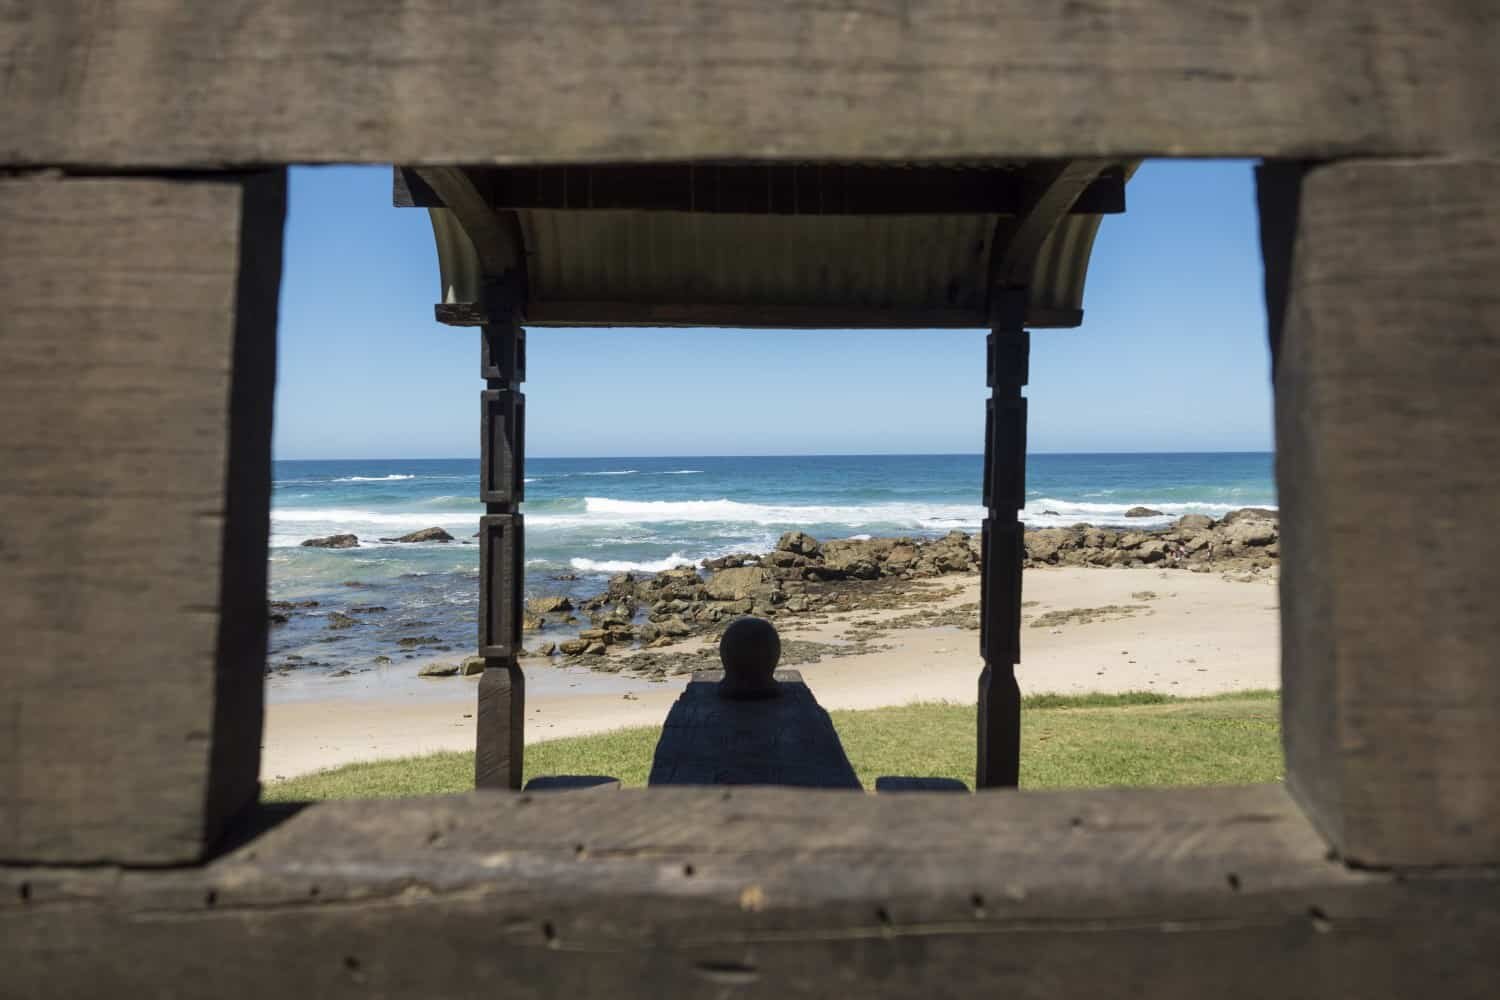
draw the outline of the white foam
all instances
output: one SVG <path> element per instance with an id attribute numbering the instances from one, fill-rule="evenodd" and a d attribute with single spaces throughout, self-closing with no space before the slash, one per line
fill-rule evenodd
<path id="1" fill-rule="evenodd" d="M 1089 523 L 1103 526 L 1162 527 L 1172 523 L 1185 514 L 1193 513 L 1218 516 L 1246 505 L 1209 502 L 1171 502 L 1105 503 L 1061 500 L 1056 498 L 1043 497 L 1029 501 L 1020 513 L 1021 521 L 1033 527 L 1059 527 L 1082 523 Z M 1159 515 L 1140 517 L 1126 517 L 1126 511 L 1138 506 L 1160 511 Z M 1263 505 L 1267 509 L 1276 510 L 1276 505 Z"/>
<path id="2" fill-rule="evenodd" d="M 630 469 L 624 470 L 594 471 L 577 473 L 577 475 L 588 476 L 614 476 L 638 474 L 638 470 Z"/>
<path id="3" fill-rule="evenodd" d="M 435 523 L 476 523 L 480 512 L 460 511 L 396 512 L 384 513 L 366 510 L 316 507 L 304 508 L 289 507 L 272 510 L 272 523 L 334 523 L 384 525 L 408 525 L 429 526 Z"/>
<path id="4" fill-rule="evenodd" d="M 272 531 L 270 543 L 272 547 L 294 547 L 307 539 L 342 533 L 358 535 L 361 548 L 379 546 L 378 536 L 400 533 L 400 529 L 408 530 L 436 526 L 444 527 L 461 538 L 473 533 L 481 513 L 475 511 L 381 512 L 353 509 L 306 507 L 290 507 L 271 510 Z"/>
<path id="5" fill-rule="evenodd" d="M 585 572 L 612 573 L 633 572 L 644 572 L 655 573 L 685 566 L 695 566 L 698 560 L 688 558 L 679 553 L 674 554 L 659 560 L 642 562 L 619 560 L 605 560 L 601 561 L 577 557 L 570 559 L 570 564 L 573 569 Z"/>
<path id="6" fill-rule="evenodd" d="M 961 504 L 892 504 L 839 506 L 817 505 L 774 505 L 747 503 L 726 499 L 683 501 L 631 501 L 602 497 L 586 497 L 584 515 L 528 515 L 527 524 L 558 526 L 609 523 L 659 523 L 663 522 L 718 523 L 795 526 L 805 525 L 882 526 L 886 529 L 944 530 L 963 527 L 977 528 L 986 514 L 981 506 Z"/>
<path id="7" fill-rule="evenodd" d="M 703 470 L 689 469 L 683 469 L 681 470 L 677 470 L 663 471 L 656 474 L 664 475 L 677 475 L 702 474 Z"/>
<path id="8" fill-rule="evenodd" d="M 386 476 L 374 477 L 355 476 L 336 478 L 333 482 L 378 482 L 411 480 L 417 477 L 412 474 L 391 474 Z"/>

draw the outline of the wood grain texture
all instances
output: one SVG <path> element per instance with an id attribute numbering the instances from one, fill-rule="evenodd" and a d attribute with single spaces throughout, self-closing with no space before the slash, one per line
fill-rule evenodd
<path id="1" fill-rule="evenodd" d="M 341 802 L 310 806 L 240 849 L 202 869 L 159 872 L 0 868 L 0 949 L 8 988 L 23 996 L 385 996 L 650 997 L 1003 996 L 1029 1000 L 1093 995 L 1202 1000 L 1207 982 L 1216 998 L 1261 998 L 1272 983 L 1279 998 L 1410 997 L 1440 988 L 1445 998 L 1488 997 L 1499 970 L 1500 894 L 1493 870 L 1428 879 L 1354 872 L 1326 859 L 1323 842 L 1279 787 L 1210 790 L 876 795 L 767 789 L 645 789 L 593 794 L 480 793 L 392 802 Z"/>
<path id="2" fill-rule="evenodd" d="M 790 0 L 753 4 L 693 0 L 664 6 L 645 0 L 516 0 L 503 4 L 441 0 L 274 0 L 203 5 L 170 0 L 0 0 L 0 163 L 210 166 L 306 161 L 420 164 L 606 162 L 717 158 L 889 160 L 1111 155 L 1242 155 L 1301 156 L 1494 153 L 1500 146 L 1500 25 L 1494 5 L 1467 0 L 1187 3 L 1170 0 L 1016 1 L 1000 12 L 971 0 Z"/>
<path id="3" fill-rule="evenodd" d="M 1500 613 L 1500 536 L 1489 530 L 1500 494 L 1500 208 L 1500 163 L 1390 163 L 1346 163 L 1311 169 L 1301 181 L 1294 250 L 1276 269 L 1289 274 L 1276 368 L 1277 443 L 1283 538 L 1282 611 L 1284 714 L 1289 786 L 1346 858 L 1369 865 L 1500 864 L 1500 767 L 1495 723 L 1500 717 Z M 1281 193 L 1280 204 L 1297 207 L 1299 198 Z"/>
<path id="4" fill-rule="evenodd" d="M 740 700 L 722 698 L 718 691 L 723 670 L 697 671 L 667 715 L 655 752 L 648 782 L 652 785 L 778 785 L 817 788 L 862 788 L 827 712 L 822 709 L 796 670 L 776 671 L 780 694 L 770 699 Z"/>
<path id="5" fill-rule="evenodd" d="M 279 171 L 247 178 L 187 181 L 37 178 L 0 180 L 0 469 L 0 747 L 0 859 L 63 862 L 171 863 L 200 858 L 229 816 L 256 797 L 265 645 L 265 554 L 268 528 L 270 415 L 285 176 Z"/>
<path id="6" fill-rule="evenodd" d="M 476 729 L 475 787 L 493 789 L 520 789 L 523 780 L 525 691 L 524 672 L 511 657 L 488 659 L 478 685 Z"/>

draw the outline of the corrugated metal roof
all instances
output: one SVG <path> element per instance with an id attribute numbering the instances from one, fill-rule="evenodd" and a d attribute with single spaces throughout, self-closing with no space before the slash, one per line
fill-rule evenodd
<path id="1" fill-rule="evenodd" d="M 606 301 L 732 304 L 739 302 L 786 305 L 846 304 L 852 307 L 984 309 L 984 277 L 996 221 L 995 216 L 790 216 L 538 210 L 521 213 L 528 254 L 529 295 L 535 301 Z"/>
<path id="2" fill-rule="evenodd" d="M 568 326 L 608 325 L 982 327 L 989 326 L 990 263 L 1000 215 L 986 214 L 842 215 L 751 214 L 615 209 L 575 210 L 550 207 L 517 211 L 526 252 L 529 324 Z M 1075 326 L 1079 324 L 1089 259 L 1101 219 L 1098 215 L 1067 215 L 1053 230 L 1037 255 L 1030 290 L 1029 326 Z M 472 301 L 477 294 L 478 270 L 461 229 L 445 209 L 434 209 L 434 226 L 443 268 L 444 302 Z"/>

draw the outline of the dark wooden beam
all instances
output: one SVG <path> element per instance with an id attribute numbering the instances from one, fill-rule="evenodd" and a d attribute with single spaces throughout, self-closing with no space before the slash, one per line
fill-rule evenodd
<path id="1" fill-rule="evenodd" d="M 0 19 L 0 164 L 209 168 L 282 162 L 419 163 L 542 163 L 686 160 L 956 160 L 1104 156 L 1469 156 L 1500 153 L 1500 85 L 1492 4 L 1470 0 L 1324 0 L 1289 15 L 1285 0 L 1208 4 L 1104 0 L 1084 5 L 1035 2 L 995 13 L 968 0 L 916 0 L 896 8 L 782 0 L 726 8 L 719 0 L 515 0 L 499 6 L 386 0 L 373 15 L 368 0 L 261 0 L 252 4 L 183 4 L 181 0 L 114 0 L 119 16 L 94 16 L 87 0 L 10 1 Z"/>
<path id="2" fill-rule="evenodd" d="M 1455 1000 L 1489 998 L 1500 975 L 1500 886 L 1495 869 L 1394 873 L 1352 871 L 1327 858 L 1326 845 L 1279 786 L 1253 788 L 875 795 L 796 789 L 626 789 L 605 794 L 477 792 L 468 795 L 312 804 L 207 867 L 158 871 L 0 867 L 0 953 L 8 993 L 18 996 L 156 996 L 206 992 L 221 1000 L 271 996 L 428 998 L 493 994 L 542 998 L 704 996 L 902 998 L 938 995 L 1017 998 L 1148 996 L 1162 1000 L 1260 1000 L 1270 984 L 1288 1000 L 1339 997 L 1382 1000 L 1433 993 Z"/>
<path id="3" fill-rule="evenodd" d="M 997 223 L 991 251 L 990 280 L 992 289 L 1023 288 L 1033 281 L 1037 258 L 1048 237 L 1071 212 L 1084 193 L 1104 172 L 1116 170 L 1116 165 L 1104 160 L 1081 160 L 1055 164 L 1040 164 L 1027 170 L 1022 203 L 1013 218 L 1002 218 Z"/>
<path id="4" fill-rule="evenodd" d="M 1495 288 L 1500 266 L 1500 162 L 1346 162 L 1261 175 L 1264 206 L 1280 214 L 1264 227 L 1268 308 L 1276 344 L 1276 429 L 1282 536 L 1281 609 L 1283 714 L 1288 786 L 1343 855 L 1366 865 L 1500 865 L 1500 668 L 1500 613 L 1500 535 L 1467 527 L 1489 523 L 1500 492 L 1500 299 Z"/>
<path id="5" fill-rule="evenodd" d="M 856 165 L 769 165 L 667 164 L 516 168 L 465 168 L 476 189 L 496 210 L 612 210 L 769 215 L 831 215 L 964 214 L 1015 215 L 1025 205 L 1027 174 L 1019 168 L 887 167 Z M 1116 214 L 1125 211 L 1125 170 L 1118 166 L 1098 177 L 1079 197 L 1072 210 L 1077 214 Z M 397 206 L 445 207 L 444 201 L 415 168 L 395 168 Z"/>
<path id="6" fill-rule="evenodd" d="M 866 329 L 979 328 L 989 325 L 987 316 L 978 310 L 938 308 L 890 308 L 859 306 L 746 303 L 683 303 L 542 301 L 528 302 L 526 324 L 532 326 L 673 326 Z M 1082 310 L 1037 309 L 1028 316 L 1028 325 L 1038 328 L 1074 328 L 1082 323 Z M 479 315 L 472 304 L 437 305 L 437 320 L 450 325 L 474 325 Z"/>
<path id="7" fill-rule="evenodd" d="M 466 170 L 449 167 L 424 167 L 416 169 L 415 174 L 457 219 L 467 234 L 474 247 L 485 275 L 493 280 L 511 277 L 521 288 L 525 288 L 525 246 L 519 225 L 513 213 L 493 211 Z"/>
<path id="8" fill-rule="evenodd" d="M 202 858 L 234 815 L 256 800 L 265 663 L 271 421 L 286 172 L 171 179 L 32 177 L 0 180 L 0 584 L 0 862 L 183 864 Z"/>

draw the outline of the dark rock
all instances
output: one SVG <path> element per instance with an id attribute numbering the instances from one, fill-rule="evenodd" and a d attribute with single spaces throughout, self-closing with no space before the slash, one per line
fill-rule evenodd
<path id="1" fill-rule="evenodd" d="M 1182 516 L 1174 525 L 1179 532 L 1211 530 L 1215 525 L 1214 519 L 1206 515 L 1198 514 L 1190 514 Z"/>
<path id="2" fill-rule="evenodd" d="M 590 644 L 586 641 L 581 639 L 564 640 L 558 644 L 558 649 L 564 654 L 570 656 L 575 656 L 583 654 Z"/>
<path id="3" fill-rule="evenodd" d="M 1130 507 L 1123 515 L 1128 518 L 1137 518 L 1146 517 L 1163 516 L 1163 512 L 1142 506 Z"/>
<path id="4" fill-rule="evenodd" d="M 1233 544 L 1249 546 L 1266 546 L 1277 540 L 1277 528 L 1274 522 L 1264 520 L 1243 519 L 1229 523 L 1224 533 L 1226 540 Z"/>
<path id="5" fill-rule="evenodd" d="M 356 619 L 338 611 L 333 611 L 327 617 L 327 628 L 332 629 L 345 629 L 360 624 Z"/>
<path id="6" fill-rule="evenodd" d="M 482 657 L 474 656 L 464 659 L 459 666 L 458 673 L 462 676 L 471 676 L 481 674 L 485 668 L 485 661 Z"/>
<path id="7" fill-rule="evenodd" d="M 388 610 L 385 606 L 372 605 L 368 606 L 356 606 L 350 608 L 351 613 L 375 613 L 384 612 Z"/>
<path id="8" fill-rule="evenodd" d="M 523 631 L 538 631 L 542 629 L 545 624 L 545 619 L 539 615 L 533 613 L 529 610 L 525 610 L 522 616 L 522 625 Z"/>
<path id="9" fill-rule="evenodd" d="M 286 624 L 289 620 L 288 614 L 273 611 L 269 613 L 268 619 L 271 624 L 276 625 Z"/>
<path id="10" fill-rule="evenodd" d="M 373 658 L 373 663 L 381 665 L 392 663 L 391 657 L 384 655 L 378 655 Z"/>
<path id="11" fill-rule="evenodd" d="M 420 668 L 417 675 L 421 677 L 439 677 L 454 676 L 458 674 L 460 669 L 459 664 L 449 663 L 432 662 Z"/>
<path id="12" fill-rule="evenodd" d="M 381 541 L 386 542 L 412 543 L 431 542 L 437 542 L 446 543 L 454 540 L 453 536 L 440 527 L 431 527 L 394 538 L 382 538 Z"/>
<path id="13" fill-rule="evenodd" d="M 1047 528 L 1025 532 L 1023 542 L 1028 558 L 1038 562 L 1055 562 L 1062 549 L 1076 547 L 1079 540 L 1078 536 L 1072 529 L 1060 528 Z"/>
<path id="14" fill-rule="evenodd" d="M 801 531 L 793 531 L 783 534 L 776 544 L 776 550 L 807 556 L 816 556 L 820 554 L 821 546 L 815 538 Z"/>
<path id="15" fill-rule="evenodd" d="M 1271 509 L 1250 507 L 1233 510 L 1224 515 L 1219 522 L 1220 527 L 1228 526 L 1241 521 L 1267 521 L 1275 523 L 1279 521 L 1279 512 Z"/>
<path id="16" fill-rule="evenodd" d="M 574 606 L 567 595 L 546 595 L 526 600 L 526 609 L 538 615 L 544 615 L 572 610 Z"/>
<path id="17" fill-rule="evenodd" d="M 654 623 L 660 634 L 664 636 L 675 637 L 685 637 L 692 633 L 691 627 L 678 616 L 670 616 Z"/>
<path id="18" fill-rule="evenodd" d="M 434 645 L 441 644 L 442 640 L 438 637 L 434 636 L 421 636 L 417 637 L 404 637 L 397 640 L 398 647 L 405 649 L 410 649 L 426 645 Z"/>
<path id="19" fill-rule="evenodd" d="M 743 567 L 721 570 L 715 573 L 704 586 L 709 597 L 718 600 L 741 600 L 747 598 L 753 599 L 758 595 L 773 589 L 772 580 L 769 571 L 761 567 Z"/>
<path id="20" fill-rule="evenodd" d="M 359 543 L 356 535 L 350 534 L 336 534 L 330 536 L 308 539 L 299 544 L 303 547 L 308 547 L 334 549 L 342 549 L 358 547 Z"/>

